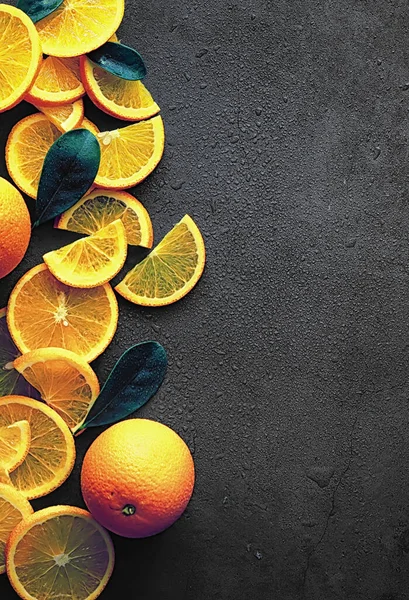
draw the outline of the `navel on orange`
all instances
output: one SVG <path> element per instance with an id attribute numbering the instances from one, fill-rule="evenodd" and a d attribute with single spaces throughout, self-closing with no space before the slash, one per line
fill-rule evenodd
<path id="1" fill-rule="evenodd" d="M 12 271 L 22 260 L 26 252 L 31 236 L 31 224 L 29 212 L 22 196 L 16 188 L 4 178 L 0 177 L 0 279 L 4 277 Z"/>
<path id="2" fill-rule="evenodd" d="M 78 60 L 77 58 L 61 59 L 55 57 L 49 56 L 42 63 L 38 74 L 32 86 L 25 96 L 25 100 L 34 103 L 38 103 L 44 106 L 58 106 L 73 102 L 85 94 L 85 90 L 81 80 L 78 74 Z"/>
<path id="3" fill-rule="evenodd" d="M 12 487 L 0 484 L 0 575 L 6 571 L 5 560 L 5 548 L 11 532 L 22 520 L 32 514 L 33 510 L 27 499 L 20 493 Z"/>
<path id="4" fill-rule="evenodd" d="M 49 121 L 59 129 L 63 133 L 64 133 L 80 126 L 84 117 L 84 107 L 83 100 L 80 99 L 73 103 L 65 105 L 52 107 L 50 106 L 44 106 L 33 103 L 35 107 L 45 115 Z"/>

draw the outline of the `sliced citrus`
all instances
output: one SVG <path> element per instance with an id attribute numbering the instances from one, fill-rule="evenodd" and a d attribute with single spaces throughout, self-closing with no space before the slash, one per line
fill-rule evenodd
<path id="1" fill-rule="evenodd" d="M 6 571 L 5 560 L 5 550 L 6 544 L 13 529 L 20 523 L 22 519 L 26 518 L 33 513 L 33 509 L 27 499 L 20 493 L 12 487 L 6 486 L 0 484 L 0 575 Z"/>
<path id="2" fill-rule="evenodd" d="M 57 600 L 93 600 L 100 595 L 111 577 L 114 565 L 114 548 L 108 532 L 96 522 L 88 512 L 80 508 L 67 506 L 53 506 L 38 511 L 26 518 L 12 531 L 6 547 L 6 557 L 7 573 L 11 583 L 18 595 L 24 600 Z"/>
<path id="3" fill-rule="evenodd" d="M 145 86 L 141 81 L 128 81 L 115 76 L 101 68 L 85 56 L 81 57 L 81 75 L 87 93 L 95 105 L 103 111 L 115 117 L 126 120 L 137 121 L 150 118 L 158 113 L 160 109 Z"/>
<path id="4" fill-rule="evenodd" d="M 81 56 L 103 45 L 114 33 L 118 28 L 124 13 L 124 0 L 83 0 L 64 0 L 60 7 L 36 24 L 41 41 L 44 53 L 52 56 L 63 57 Z"/>
<path id="5" fill-rule="evenodd" d="M 52 144 L 61 136 L 61 132 L 48 119 L 44 114 L 38 113 L 24 118 L 13 127 L 7 141 L 6 148 L 6 161 L 9 174 L 20 189 L 32 198 L 36 198 L 42 169 L 45 157 Z M 85 118 L 80 125 L 89 129 L 97 135 L 97 129 Z"/>
<path id="6" fill-rule="evenodd" d="M 22 11 L 12 6 L 0 4 L 0 113 L 13 107 L 22 99 L 36 77 L 42 57 L 41 43 L 35 27 L 30 18 Z"/>
<path id="7" fill-rule="evenodd" d="M 38 74 L 32 86 L 25 96 L 25 100 L 34 103 L 38 103 L 44 106 L 55 106 L 62 105 L 73 102 L 81 97 L 85 94 L 85 89 L 79 76 L 78 71 L 79 63 L 77 58 L 71 58 L 67 59 L 48 56 L 42 63 Z"/>
<path id="8" fill-rule="evenodd" d="M 117 219 L 121 219 L 126 231 L 127 241 L 129 245 L 138 245 L 150 248 L 153 242 L 153 233 L 152 224 L 148 212 L 140 202 L 126 191 L 108 191 L 101 189 L 96 189 L 82 199 L 70 209 L 55 219 L 55 228 L 87 234 L 93 234 Z"/>
<path id="9" fill-rule="evenodd" d="M 205 248 L 203 238 L 197 226 L 190 216 L 185 215 L 181 221 L 168 233 L 150 254 L 130 271 L 115 289 L 120 294 L 128 300 L 136 304 L 150 306 L 163 306 L 173 303 L 185 296 L 196 284 L 202 275 L 205 264 Z"/>
<path id="10" fill-rule="evenodd" d="M 75 461 L 75 450 L 74 439 L 67 425 L 59 415 L 45 404 L 36 400 L 19 396 L 8 396 L 0 399 L 0 426 L 7 426 L 22 420 L 28 421 L 31 433 L 31 441 L 28 453 L 21 465 L 10 473 L 10 478 L 13 486 L 29 499 L 40 497 L 50 493 L 65 481 L 71 472 Z"/>
<path id="11" fill-rule="evenodd" d="M 84 117 L 84 107 L 83 100 L 79 99 L 74 103 L 56 107 L 50 107 L 42 106 L 38 104 L 34 104 L 36 108 L 40 111 L 63 133 L 64 133 L 80 126 Z"/>
<path id="12" fill-rule="evenodd" d="M 82 424 L 96 399 L 99 393 L 99 383 L 95 373 L 88 363 L 74 353 L 60 348 L 48 348 L 35 350 L 24 354 L 14 362 L 14 367 L 31 383 L 40 393 L 43 400 L 61 416 L 71 430 Z"/>
<path id="13" fill-rule="evenodd" d="M 0 426 L 0 467 L 4 468 L 7 472 L 11 472 L 21 465 L 28 453 L 30 445 L 31 439 L 30 424 L 25 420 L 6 426 Z"/>
<path id="14" fill-rule="evenodd" d="M 99 170 L 94 184 L 107 189 L 123 189 L 132 187 L 146 178 L 155 168 L 163 155 L 164 147 L 164 131 L 163 122 L 160 115 L 146 121 L 139 122 L 117 130 L 102 132 L 98 134 L 101 148 L 101 161 Z"/>

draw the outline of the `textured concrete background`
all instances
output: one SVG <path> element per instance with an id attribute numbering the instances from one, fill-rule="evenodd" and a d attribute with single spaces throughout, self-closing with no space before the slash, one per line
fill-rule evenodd
<path id="1" fill-rule="evenodd" d="M 409 121 L 409 12 L 404 0 L 323 0 L 231 1 L 153 0 L 144 4 L 129 0 L 119 37 L 142 52 L 150 69 L 147 84 L 161 106 L 167 133 L 166 153 L 157 171 L 134 192 L 152 214 L 157 241 L 186 211 L 194 217 L 205 235 L 209 258 L 205 275 L 193 293 L 176 305 L 160 310 L 142 309 L 120 300 L 121 319 L 114 343 L 95 365 L 101 381 L 127 346 L 145 339 L 157 339 L 169 350 L 169 374 L 159 394 L 138 415 L 162 421 L 177 430 L 191 446 L 197 466 L 197 488 L 186 515 L 163 535 L 143 541 L 116 540 L 117 566 L 103 599 L 153 600 L 408 600 L 409 592 L 408 424 L 409 420 L 409 225 L 408 133 Z M 0 283 L 0 304 L 5 304 L 10 290 L 24 271 L 40 262 L 42 253 L 75 238 L 45 225 L 36 230 L 26 259 L 18 270 Z M 89 431 L 78 440 L 78 459 L 74 474 L 60 490 L 34 504 L 38 507 L 61 502 L 82 505 L 79 487 L 80 461 L 95 434 Z M 23 105 L 0 117 L 0 143 L 2 148 L 13 124 L 31 110 Z M 0 581 L 1 600 L 15 598 L 4 576 Z M 111 127 L 111 121 L 95 114 L 88 103 L 87 112 L 99 125 Z M 2 158 L 0 175 L 6 174 Z"/>

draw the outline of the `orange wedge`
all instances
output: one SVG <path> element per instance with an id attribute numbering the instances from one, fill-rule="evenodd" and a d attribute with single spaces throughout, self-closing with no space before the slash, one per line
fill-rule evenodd
<path id="1" fill-rule="evenodd" d="M 36 23 L 36 27 L 40 37 L 44 53 L 51 56 L 64 57 L 73 57 L 88 53 L 104 44 L 117 30 L 122 20 L 124 12 L 124 0 L 83 0 L 64 0 L 60 7 L 43 19 Z"/>
<path id="2" fill-rule="evenodd" d="M 83 100 L 79 99 L 75 103 L 53 107 L 48 107 L 34 104 L 36 108 L 44 114 L 49 120 L 54 125 L 63 133 L 64 133 L 80 126 L 84 118 L 84 107 Z"/>
<path id="3" fill-rule="evenodd" d="M 20 396 L 8 396 L 0 399 L 0 427 L 8 426 L 23 420 L 28 421 L 31 433 L 31 440 L 29 449 L 24 462 L 9 474 L 12 485 L 28 499 L 38 498 L 51 492 L 64 482 L 72 471 L 75 459 L 75 448 L 73 436 L 62 418 L 52 409 L 42 402 Z"/>
<path id="4" fill-rule="evenodd" d="M 129 193 L 124 191 L 108 191 L 101 189 L 96 189 L 82 199 L 70 209 L 55 219 L 55 228 L 91 235 L 115 220 L 120 218 L 126 230 L 127 243 L 131 245 L 139 245 L 150 249 L 153 243 L 153 230 L 151 220 L 147 211 L 141 203 Z"/>
<path id="5" fill-rule="evenodd" d="M 106 189 L 123 189 L 132 187 L 144 180 L 155 168 L 163 155 L 164 147 L 164 127 L 160 115 L 146 121 L 139 122 L 117 130 L 102 132 L 98 134 L 101 148 L 101 164 L 94 184 Z"/>
<path id="6" fill-rule="evenodd" d="M 95 233 L 54 251 L 45 254 L 43 258 L 51 273 L 61 282 L 67 285 L 79 288 L 94 288 L 110 281 L 121 269 L 125 262 L 127 254 L 127 244 L 125 228 L 122 221 L 118 219 Z"/>
<path id="7" fill-rule="evenodd" d="M 81 358 L 72 352 L 59 348 L 46 348 L 26 353 L 14 361 L 14 368 L 34 387 L 39 391 L 43 400 L 60 415 L 71 430 L 73 430 L 82 424 L 96 399 L 100 390 L 98 379 L 91 367 Z M 1 461 L 1 445 L 0 447 L 0 463 Z M 0 445 L 1 443 L 1 430 L 0 432 Z"/>
<path id="8" fill-rule="evenodd" d="M 32 86 L 25 96 L 25 100 L 45 106 L 57 106 L 67 104 L 76 101 L 85 94 L 85 90 L 79 75 L 79 59 L 75 58 L 61 59 L 49 56 L 42 63 L 38 74 Z"/>
<path id="9" fill-rule="evenodd" d="M 130 81 L 122 79 L 111 74 L 101 68 L 85 56 L 81 57 L 81 76 L 87 93 L 95 105 L 103 111 L 117 118 L 125 120 L 136 121 L 147 119 L 157 114 L 160 109 L 145 86 L 141 81 Z"/>
<path id="10" fill-rule="evenodd" d="M 16 345 L 22 354 L 39 348 L 56 347 L 70 350 L 80 356 L 87 362 L 91 362 L 105 350 L 111 341 L 116 330 L 118 318 L 118 307 L 114 292 L 109 284 L 89 289 L 80 289 L 67 286 L 56 279 L 50 272 L 45 264 L 41 264 L 27 272 L 19 281 L 11 293 L 7 313 L 7 320 L 9 331 Z"/>
<path id="11" fill-rule="evenodd" d="M 74 600 L 93 600 L 100 595 L 111 577 L 114 565 L 114 548 L 108 532 L 96 522 L 88 512 L 80 508 L 67 506 L 54 506 L 43 509 L 24 519 L 12 532 L 6 547 L 6 561 L 8 577 L 17 594 L 24 600 L 43 600 L 47 599 Z"/>
<path id="12" fill-rule="evenodd" d="M 36 77 L 42 57 L 41 43 L 35 27 L 30 18 L 22 11 L 12 6 L 0 4 L 0 112 L 7 110 L 18 104 L 32 84 Z"/>
<path id="13" fill-rule="evenodd" d="M 150 254 L 130 271 L 115 289 L 120 294 L 128 300 L 136 304 L 147 306 L 162 306 L 170 304 L 180 299 L 193 289 L 199 280 L 203 272 L 205 264 L 205 247 L 202 235 L 196 224 L 189 216 L 185 215 L 183 219 L 170 231 Z"/>
<path id="14" fill-rule="evenodd" d="M 8 472 L 12 471 L 22 464 L 28 454 L 31 438 L 30 426 L 28 421 L 23 420 L 7 426 L 0 426 L 0 467 Z"/>
<path id="15" fill-rule="evenodd" d="M 5 548 L 11 532 L 22 520 L 32 514 L 33 510 L 29 502 L 25 497 L 12 487 L 8 486 L 0 485 L 0 574 L 5 573 L 6 569 L 5 560 Z"/>

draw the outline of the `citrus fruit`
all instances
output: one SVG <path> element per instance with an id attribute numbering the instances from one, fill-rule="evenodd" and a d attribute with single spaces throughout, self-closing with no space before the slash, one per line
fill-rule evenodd
<path id="1" fill-rule="evenodd" d="M 62 105 L 73 102 L 85 94 L 85 90 L 79 75 L 79 67 L 78 58 L 58 58 L 50 56 L 43 60 L 38 74 L 32 86 L 25 96 L 25 100 L 43 105 L 55 106 Z"/>
<path id="2" fill-rule="evenodd" d="M 164 131 L 163 122 L 160 115 L 146 121 L 139 122 L 117 130 L 102 132 L 98 134 L 101 150 L 101 161 L 99 170 L 94 185 L 109 189 L 123 189 L 132 187 L 146 178 L 154 169 L 161 159 L 164 149 Z"/>
<path id="3" fill-rule="evenodd" d="M 14 361 L 14 368 L 33 386 L 39 391 L 43 400 L 60 415 L 71 430 L 82 424 L 96 399 L 100 391 L 98 379 L 92 368 L 81 358 L 74 353 L 60 348 L 42 348 L 24 354 Z"/>
<path id="4" fill-rule="evenodd" d="M 36 104 L 33 105 L 46 116 L 49 121 L 59 129 L 62 133 L 64 133 L 80 126 L 84 117 L 84 105 L 81 98 L 74 103 L 55 107 L 43 106 Z"/>
<path id="5" fill-rule="evenodd" d="M 136 304 L 148 306 L 163 306 L 173 303 L 185 296 L 196 284 L 202 275 L 205 264 L 205 248 L 202 236 L 197 226 L 189 216 L 185 215 L 183 219 L 170 231 L 147 257 L 135 266 L 115 288 L 117 292 L 128 300 Z"/>
<path id="6" fill-rule="evenodd" d="M 87 234 L 93 234 L 117 219 L 121 219 L 126 231 L 127 242 L 131 245 L 138 245 L 150 248 L 153 242 L 153 233 L 152 224 L 148 212 L 140 202 L 126 191 L 108 191 L 101 189 L 96 189 L 84 197 L 75 205 L 57 218 L 54 224 L 56 228 Z"/>
<path id="7" fill-rule="evenodd" d="M 28 247 L 31 235 L 31 224 L 29 212 L 22 196 L 16 188 L 4 178 L 0 177 L 0 279 L 10 273 L 22 260 Z"/>
<path id="8" fill-rule="evenodd" d="M 20 521 L 33 513 L 33 509 L 25 497 L 12 487 L 0 484 L 0 575 L 6 571 L 5 560 L 5 548 L 11 532 L 20 522 Z"/>
<path id="9" fill-rule="evenodd" d="M 44 114 L 38 113 L 24 118 L 14 126 L 9 135 L 6 146 L 6 162 L 9 174 L 20 189 L 29 196 L 35 199 L 37 195 L 38 186 L 45 157 L 52 144 L 61 136 L 61 132 L 56 126 L 52 124 Z M 87 119 L 83 119 L 81 126 L 88 129 L 95 134 L 99 131 Z"/>
<path id="10" fill-rule="evenodd" d="M 66 506 L 53 506 L 38 511 L 24 519 L 12 532 L 6 547 L 6 561 L 8 577 L 17 594 L 24 600 L 93 600 L 99 596 L 108 582 L 112 573 L 114 564 L 114 548 L 109 535 L 91 516 L 87 511 L 76 507 Z"/>
<path id="11" fill-rule="evenodd" d="M 194 462 L 188 447 L 175 431 L 160 423 L 144 419 L 131 419 L 115 424 L 106 430 L 92 443 L 84 458 L 81 475 L 81 485 L 83 496 L 89 510 L 96 520 L 108 529 L 119 535 L 126 537 L 147 537 L 163 531 L 179 518 L 185 509 L 193 492 L 194 480 Z"/>
<path id="12" fill-rule="evenodd" d="M 79 288 L 94 288 L 110 281 L 121 269 L 125 262 L 127 254 L 127 247 L 126 232 L 121 220 L 118 219 L 91 235 L 74 242 L 57 250 L 45 254 L 43 258 L 50 271 L 58 280 L 67 285 Z"/>
<path id="13" fill-rule="evenodd" d="M 81 62 L 81 77 L 88 95 L 95 105 L 103 111 L 113 116 L 124 120 L 137 121 L 150 118 L 158 113 L 160 109 L 145 86 L 141 81 L 131 81 L 119 78 L 106 71 L 94 63 L 84 55 L 80 60 Z"/>
<path id="14" fill-rule="evenodd" d="M 22 420 L 7 426 L 0 426 L 0 466 L 8 472 L 12 471 L 22 464 L 28 453 L 31 440 L 31 433 L 28 421 Z"/>
<path id="15" fill-rule="evenodd" d="M 22 11 L 12 6 L 0 4 L 0 113 L 15 106 L 23 97 L 32 84 L 37 74 L 42 57 L 41 43 L 35 27 L 30 18 Z"/>
<path id="16" fill-rule="evenodd" d="M 58 8 L 48 16 L 36 23 L 36 27 L 40 37 L 44 54 L 60 57 L 71 57 L 85 54 L 103 45 L 114 33 L 121 23 L 124 12 L 124 0 L 99 0 L 96 4 L 95 0 L 65 0 Z"/>
<path id="17" fill-rule="evenodd" d="M 12 395 L 0 399 L 0 427 L 7 426 L 23 420 L 28 421 L 31 433 L 31 441 L 27 455 L 21 465 L 10 473 L 11 484 L 28 499 L 41 497 L 49 493 L 58 487 L 67 479 L 73 468 L 75 459 L 75 448 L 73 436 L 65 423 L 59 415 L 45 404 L 33 399 Z"/>
<path id="18" fill-rule="evenodd" d="M 22 353 L 44 347 L 60 347 L 74 352 L 89 363 L 104 351 L 109 344 L 116 330 L 118 318 L 118 307 L 115 295 L 109 284 L 89 289 L 72 288 L 58 281 L 50 272 L 45 264 L 41 264 L 28 271 L 19 281 L 11 293 L 7 313 L 9 331 L 16 345 Z"/>

